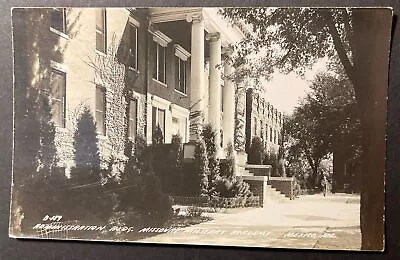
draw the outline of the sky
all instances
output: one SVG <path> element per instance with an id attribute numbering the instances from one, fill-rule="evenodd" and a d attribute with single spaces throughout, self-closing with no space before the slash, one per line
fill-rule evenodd
<path id="1" fill-rule="evenodd" d="M 296 106 L 298 105 L 300 100 L 305 97 L 309 90 L 309 86 L 310 82 L 318 72 L 325 70 L 327 59 L 321 59 L 313 66 L 311 70 L 306 71 L 305 75 L 303 79 L 299 76 L 294 73 L 287 74 L 287 75 L 275 72 L 271 80 L 265 83 L 265 98 L 276 108 L 280 111 L 286 114 L 291 114 Z"/>

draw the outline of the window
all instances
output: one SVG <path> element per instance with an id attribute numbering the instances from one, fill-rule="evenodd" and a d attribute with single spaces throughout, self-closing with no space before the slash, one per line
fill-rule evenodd
<path id="1" fill-rule="evenodd" d="M 136 69 L 139 67 L 137 66 L 138 62 L 138 58 L 137 33 L 137 27 L 133 25 L 129 25 L 131 26 L 128 26 L 128 33 L 127 46 L 126 46 L 128 51 L 127 56 L 127 65 L 132 68 L 135 69 Z"/>
<path id="2" fill-rule="evenodd" d="M 257 135 L 257 118 L 254 118 L 254 135 Z"/>
<path id="3" fill-rule="evenodd" d="M 51 27 L 60 32 L 65 33 L 66 33 L 66 15 L 65 8 L 53 8 L 52 12 L 51 13 Z"/>
<path id="4" fill-rule="evenodd" d="M 165 110 L 157 108 L 158 107 L 153 107 L 152 110 L 152 126 L 153 134 L 155 131 L 157 126 L 159 126 L 162 132 L 163 136 L 163 140 L 165 143 Z"/>
<path id="5" fill-rule="evenodd" d="M 137 100 L 135 99 L 131 99 L 129 105 L 129 109 L 128 128 L 128 137 L 132 138 L 134 141 L 137 133 Z"/>
<path id="6" fill-rule="evenodd" d="M 50 81 L 51 91 L 50 96 L 52 112 L 52 119 L 55 124 L 60 127 L 65 127 L 65 106 L 66 84 L 66 74 L 63 72 L 53 68 L 51 71 Z"/>
<path id="7" fill-rule="evenodd" d="M 270 128 L 270 141 L 271 143 L 273 139 L 273 135 L 272 128 Z"/>
<path id="8" fill-rule="evenodd" d="M 186 94 L 187 93 L 186 84 L 186 61 L 185 61 L 178 57 L 176 57 L 176 67 L 175 65 L 177 76 L 177 82 L 176 89 L 181 92 Z"/>
<path id="9" fill-rule="evenodd" d="M 99 52 L 105 53 L 106 51 L 106 11 L 103 7 L 102 9 L 96 9 L 96 50 L 101 51 Z"/>
<path id="10" fill-rule="evenodd" d="M 101 86 L 97 85 L 96 88 L 96 121 L 97 129 L 100 134 L 105 135 L 106 133 L 106 99 L 105 90 L 106 89 Z"/>
<path id="11" fill-rule="evenodd" d="M 154 69 L 153 78 L 163 83 L 166 83 L 166 48 L 155 42 L 154 41 L 155 59 L 154 64 L 155 68 Z"/>

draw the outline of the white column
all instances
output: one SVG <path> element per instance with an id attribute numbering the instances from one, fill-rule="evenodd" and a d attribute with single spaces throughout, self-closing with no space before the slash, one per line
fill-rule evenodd
<path id="1" fill-rule="evenodd" d="M 187 21 L 192 22 L 191 41 L 191 68 L 190 101 L 190 112 L 191 116 L 190 125 L 190 130 L 189 137 L 190 141 L 194 141 L 198 140 L 201 129 L 203 122 L 203 115 L 204 79 L 204 22 L 201 16 L 197 16 L 195 17 L 188 17 Z"/>
<path id="2" fill-rule="evenodd" d="M 209 121 L 211 125 L 216 132 L 216 136 L 215 140 L 217 149 L 218 151 L 220 149 L 221 137 L 220 133 L 221 127 L 221 42 L 219 33 L 215 33 L 213 34 L 209 34 L 207 38 L 210 42 L 210 58 L 209 69 L 210 73 L 209 80 L 209 106 L 208 115 Z"/>
<path id="3" fill-rule="evenodd" d="M 229 62 L 225 62 L 224 67 L 224 73 L 225 77 L 224 81 L 223 94 L 224 97 L 223 102 L 223 145 L 225 149 L 227 146 L 230 142 L 234 146 L 234 128 L 235 98 L 235 94 L 234 83 L 228 78 L 234 73 L 234 69 Z"/>

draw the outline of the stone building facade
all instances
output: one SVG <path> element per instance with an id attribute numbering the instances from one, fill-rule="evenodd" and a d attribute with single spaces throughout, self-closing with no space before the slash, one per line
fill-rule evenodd
<path id="1" fill-rule="evenodd" d="M 279 146 L 281 142 L 281 136 L 283 125 L 283 115 L 269 102 L 261 95 L 252 89 L 248 89 L 246 93 L 246 146 L 247 150 L 250 147 L 253 137 L 257 136 L 261 138 L 263 142 L 267 152 L 277 155 L 279 150 Z"/>
<path id="2" fill-rule="evenodd" d="M 123 157 L 126 142 L 141 134 L 149 145 L 152 141 L 152 135 L 157 125 L 161 129 L 165 143 L 169 143 L 173 134 L 180 134 L 185 142 L 198 139 L 198 126 L 209 122 L 217 131 L 217 143 L 222 145 L 219 150 L 234 142 L 234 132 L 235 90 L 233 82 L 221 75 L 234 73 L 234 69 L 227 63 L 223 62 L 221 56 L 230 44 L 240 41 L 245 36 L 241 30 L 225 21 L 214 8 L 23 8 L 13 10 L 15 62 L 16 117 L 22 115 L 23 107 L 19 102 L 30 96 L 31 91 L 39 93 L 43 91 L 50 93 L 53 120 L 56 125 L 56 141 L 60 167 L 70 168 L 74 166 L 74 156 L 73 137 L 79 117 L 84 107 L 89 108 L 96 122 L 100 153 L 104 167 L 113 158 Z"/>

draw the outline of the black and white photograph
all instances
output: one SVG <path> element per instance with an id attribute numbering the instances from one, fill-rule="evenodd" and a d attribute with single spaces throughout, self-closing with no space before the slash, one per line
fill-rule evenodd
<path id="1" fill-rule="evenodd" d="M 385 7 L 364 8 L 340 7 L 321 8 L 307 7 L 78 7 L 12 8 L 13 80 L 13 149 L 9 236 L 15 238 L 98 241 L 190 245 L 361 251 L 383 251 L 385 247 L 385 180 L 389 55 L 392 25 L 392 9 Z"/>

